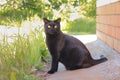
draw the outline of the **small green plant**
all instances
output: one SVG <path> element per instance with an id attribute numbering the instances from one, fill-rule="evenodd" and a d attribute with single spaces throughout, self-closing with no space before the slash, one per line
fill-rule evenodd
<path id="1" fill-rule="evenodd" d="M 63 31 L 66 31 L 71 34 L 95 34 L 96 30 L 96 23 L 95 19 L 81 18 L 79 19 L 75 19 L 77 20 L 71 21 L 66 23 L 65 27 L 63 27 Z"/>
<path id="2" fill-rule="evenodd" d="M 32 32 L 28 35 L 21 35 L 18 33 L 14 39 L 14 42 L 10 43 L 8 41 L 8 37 L 6 36 L 3 37 L 5 38 L 1 41 L 0 46 L 0 80 L 39 80 L 35 78 L 34 79 L 33 75 L 30 75 L 31 71 L 37 67 L 40 67 L 44 64 L 41 62 L 41 58 L 43 57 L 47 57 L 47 50 L 44 42 L 44 38 L 42 33 L 43 32 L 37 29 L 33 30 L 35 31 L 30 31 Z"/>

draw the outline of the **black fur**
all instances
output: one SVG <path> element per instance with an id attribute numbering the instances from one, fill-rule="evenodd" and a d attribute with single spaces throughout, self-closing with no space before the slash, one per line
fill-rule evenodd
<path id="1" fill-rule="evenodd" d="M 49 20 L 45 18 L 43 19 L 44 21 L 44 28 L 46 36 L 46 43 L 49 51 L 52 57 L 52 62 L 50 71 L 47 72 L 51 74 L 53 74 L 51 73 L 57 72 L 58 66 L 58 64 L 59 60 L 62 64 L 63 63 L 67 70 L 73 70 L 77 69 L 90 67 L 94 65 L 98 64 L 107 60 L 107 58 L 103 57 L 102 58 L 98 60 L 94 60 L 91 56 L 90 53 L 84 44 L 79 40 L 71 36 L 67 35 L 63 33 L 62 32 L 60 29 L 60 23 L 61 19 L 59 18 L 56 20 Z M 57 25 L 57 29 L 56 27 Z"/>

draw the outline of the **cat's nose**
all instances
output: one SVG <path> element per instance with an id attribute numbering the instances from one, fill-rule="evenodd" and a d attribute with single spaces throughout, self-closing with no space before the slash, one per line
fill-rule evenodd
<path id="1" fill-rule="evenodd" d="M 53 32 L 56 30 L 52 29 L 50 30 Z"/>
<path id="2" fill-rule="evenodd" d="M 56 30 L 52 29 L 51 32 L 56 33 Z"/>

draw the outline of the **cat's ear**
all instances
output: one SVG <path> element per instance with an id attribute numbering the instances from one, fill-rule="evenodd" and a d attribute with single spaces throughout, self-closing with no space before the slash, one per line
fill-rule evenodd
<path id="1" fill-rule="evenodd" d="M 55 22 L 59 22 L 60 23 L 61 22 L 61 18 L 57 18 L 59 19 L 55 20 Z"/>
<path id="2" fill-rule="evenodd" d="M 44 23 L 48 23 L 49 21 L 47 18 L 43 18 Z"/>

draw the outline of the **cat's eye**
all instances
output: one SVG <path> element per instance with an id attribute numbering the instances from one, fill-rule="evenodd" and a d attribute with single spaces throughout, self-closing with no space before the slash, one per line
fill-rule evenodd
<path id="1" fill-rule="evenodd" d="M 56 24 L 54 27 L 55 28 L 57 28 Z"/>
<path id="2" fill-rule="evenodd" d="M 51 27 L 52 26 L 48 26 L 49 30 Z"/>

